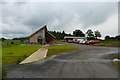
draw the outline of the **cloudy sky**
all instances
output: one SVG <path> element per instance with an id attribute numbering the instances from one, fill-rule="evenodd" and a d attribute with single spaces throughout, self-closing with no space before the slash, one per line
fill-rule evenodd
<path id="1" fill-rule="evenodd" d="M 30 1 L 24 2 L 26 1 L 20 2 L 14 2 L 16 1 L 11 2 L 5 1 L 0 3 L 0 7 L 1 11 L 0 14 L 2 14 L 2 16 L 0 16 L 0 37 L 11 38 L 18 37 L 22 37 L 29 36 L 31 33 L 45 25 L 47 25 L 48 30 L 53 31 L 53 30 L 58 31 L 63 31 L 63 30 L 67 33 L 71 33 L 72 35 L 73 30 L 78 29 L 80 29 L 85 33 L 88 29 L 92 29 L 93 31 L 98 30 L 101 32 L 103 38 L 107 35 L 113 36 L 118 35 L 118 3 L 116 2 L 28 2 Z"/>

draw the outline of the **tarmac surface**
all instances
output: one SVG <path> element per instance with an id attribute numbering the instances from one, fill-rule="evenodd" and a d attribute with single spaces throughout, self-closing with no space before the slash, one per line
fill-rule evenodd
<path id="1" fill-rule="evenodd" d="M 58 55 L 53 56 L 45 60 L 33 62 L 28 64 L 21 64 L 13 65 L 9 66 L 8 71 L 7 77 L 10 78 L 118 78 L 118 69 L 114 66 L 112 64 L 112 59 L 109 55 L 113 54 L 117 54 L 118 52 L 118 48 L 106 47 L 86 46 L 88 45 L 69 44 L 66 45 L 74 45 L 78 47 L 80 49 L 75 51 L 67 53 L 63 53 Z"/>

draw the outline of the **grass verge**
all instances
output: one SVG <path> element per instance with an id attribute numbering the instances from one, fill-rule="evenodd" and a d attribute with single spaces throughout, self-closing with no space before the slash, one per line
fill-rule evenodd
<path id="1" fill-rule="evenodd" d="M 47 57 L 49 57 L 53 55 L 55 55 L 61 53 L 70 51 L 77 50 L 77 47 L 73 46 L 60 45 L 56 45 L 52 46 L 49 46 L 48 53 L 47 52 Z"/>
<path id="2" fill-rule="evenodd" d="M 111 63 L 114 65 L 120 70 L 120 61 L 116 62 Z M 119 54 L 115 56 L 113 57 L 119 59 L 120 59 L 120 54 Z"/>
<path id="3" fill-rule="evenodd" d="M 113 62 L 113 66 L 114 64 L 120 71 L 120 62 Z"/>
<path id="4" fill-rule="evenodd" d="M 15 46 L 7 47 L 2 47 L 2 64 L 15 64 L 19 63 L 25 59 L 27 57 L 37 50 L 42 46 L 40 45 L 22 45 L 24 46 L 18 45 L 13 45 Z"/>
<path id="5" fill-rule="evenodd" d="M 103 40 L 105 41 L 101 41 L 101 43 L 96 44 L 92 44 L 95 46 L 99 46 L 112 47 L 120 47 L 120 40 Z"/>
<path id="6" fill-rule="evenodd" d="M 7 75 L 7 69 L 3 68 L 2 71 L 2 80 L 8 80 L 6 79 Z"/>

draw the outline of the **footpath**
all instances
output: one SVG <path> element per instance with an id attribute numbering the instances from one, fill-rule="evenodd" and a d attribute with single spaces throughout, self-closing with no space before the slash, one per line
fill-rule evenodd
<path id="1" fill-rule="evenodd" d="M 39 49 L 31 55 L 21 62 L 20 64 L 30 63 L 36 61 L 41 60 L 45 58 L 46 58 L 48 50 L 49 45 L 44 45 L 43 47 Z"/>

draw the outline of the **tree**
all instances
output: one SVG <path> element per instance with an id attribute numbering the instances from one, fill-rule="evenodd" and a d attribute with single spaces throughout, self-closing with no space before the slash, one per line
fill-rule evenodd
<path id="1" fill-rule="evenodd" d="M 96 37 L 101 37 L 101 33 L 97 30 L 95 31 L 94 32 L 96 39 L 98 38 Z"/>
<path id="2" fill-rule="evenodd" d="M 65 31 L 62 31 L 62 35 L 61 33 L 62 39 L 64 39 L 65 33 Z"/>
<path id="3" fill-rule="evenodd" d="M 115 40 L 116 39 L 120 40 L 120 35 L 116 35 L 118 36 L 115 36 Z"/>
<path id="4" fill-rule="evenodd" d="M 3 43 L 6 39 L 2 37 L 2 38 L 0 39 Z"/>
<path id="5" fill-rule="evenodd" d="M 89 28 L 87 32 L 86 32 L 88 40 L 89 39 L 94 39 L 94 35 L 92 30 L 90 29 Z"/>
<path id="6" fill-rule="evenodd" d="M 65 31 L 59 32 L 61 31 L 48 31 L 55 36 L 57 40 L 61 40 L 64 39 L 64 36 L 70 36 L 72 34 L 66 34 Z"/>
<path id="7" fill-rule="evenodd" d="M 73 34 L 74 36 L 85 37 L 85 34 L 80 30 L 76 30 L 72 32 L 74 33 Z"/>
<path id="8" fill-rule="evenodd" d="M 110 36 L 108 34 L 106 37 L 105 35 L 105 40 L 110 39 Z"/>
<path id="9" fill-rule="evenodd" d="M 63 31 L 62 34 L 65 34 L 65 31 Z"/>

